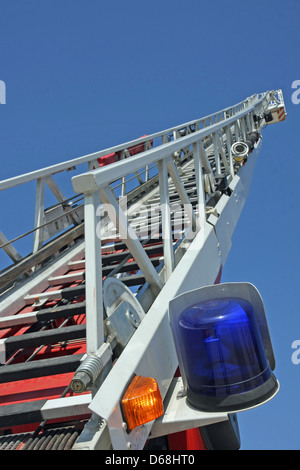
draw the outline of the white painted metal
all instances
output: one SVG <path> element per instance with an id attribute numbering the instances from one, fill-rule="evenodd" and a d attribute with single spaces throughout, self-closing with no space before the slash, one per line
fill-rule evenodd
<path id="1" fill-rule="evenodd" d="M 144 142 L 149 142 L 160 137 L 163 141 L 167 135 L 174 131 L 190 126 L 196 125 L 200 126 L 216 114 L 211 115 L 179 125 L 160 132 L 155 133 L 148 136 L 133 140 L 123 144 L 108 148 L 104 150 L 90 154 L 64 162 L 44 168 L 22 175 L 4 180 L 0 182 L 0 191 L 12 187 L 32 181 L 33 181 L 46 176 L 54 175 L 60 172 L 73 170 L 75 166 L 78 166 L 89 162 L 93 163 L 99 158 L 108 154 L 122 151 L 123 150 L 137 145 Z M 245 100 L 246 106 L 252 106 L 261 102 L 262 103 L 264 98 L 269 101 L 274 94 L 280 93 L 278 92 L 269 92 L 261 94 L 257 94 Z M 237 113 L 237 109 L 238 105 L 224 109 L 222 112 L 232 112 L 233 114 Z"/>
<path id="2" fill-rule="evenodd" d="M 43 229 L 37 227 L 42 226 L 44 219 L 43 215 L 44 213 L 44 207 L 45 185 L 45 179 L 40 177 L 37 181 L 36 194 L 35 213 L 34 226 L 37 230 L 35 231 L 34 238 L 33 253 L 35 253 L 41 246 L 43 242 Z"/>
<path id="3" fill-rule="evenodd" d="M 150 435 L 150 439 L 161 436 L 172 434 L 175 428 L 177 432 L 208 425 L 228 420 L 228 413 L 216 413 L 202 412 L 191 407 L 188 404 L 184 393 L 182 377 L 179 377 L 172 380 L 164 402 L 164 414 L 154 422 Z"/>
<path id="4" fill-rule="evenodd" d="M 82 395 L 48 400 L 41 408 L 41 415 L 44 420 L 48 420 L 60 418 L 66 418 L 72 416 L 80 416 L 88 414 L 88 406 L 91 400 L 91 394 L 86 394 Z"/>
<path id="5" fill-rule="evenodd" d="M 160 195 L 160 204 L 162 215 L 162 231 L 164 251 L 165 275 L 166 276 L 165 281 L 169 278 L 174 268 L 174 258 L 172 238 L 171 227 L 171 217 L 170 204 L 168 182 L 168 177 L 166 161 L 162 160 L 158 162 L 159 179 Z"/>
<path id="6" fill-rule="evenodd" d="M 228 118 L 221 122 L 213 124 L 211 126 L 180 138 L 168 143 L 131 157 L 131 158 L 118 162 L 118 165 L 108 165 L 102 168 L 94 170 L 91 172 L 72 177 L 73 188 L 76 193 L 82 193 L 95 191 L 106 183 L 120 179 L 124 176 L 142 168 L 158 161 L 162 159 L 168 158 L 173 154 L 183 148 L 193 144 L 194 142 L 199 141 L 210 135 L 235 122 L 239 118 L 254 110 L 254 106 L 249 108 L 249 111 L 241 111 L 235 116 Z"/>
<path id="7" fill-rule="evenodd" d="M 174 270 L 166 285 L 158 296 L 139 327 L 92 401 L 90 409 L 107 421 L 114 449 L 126 449 L 129 441 L 133 449 L 143 448 L 153 423 L 147 424 L 132 431 L 129 437 L 122 427 L 123 420 L 120 405 L 120 400 L 124 392 L 124 387 L 130 380 L 133 374 L 154 377 L 158 382 L 161 393 L 164 398 L 176 370 L 178 362 L 167 314 L 169 301 L 180 293 L 215 281 L 221 266 L 217 239 L 213 227 L 207 223 L 201 230 L 191 244 L 188 250 Z M 200 268 L 205 265 L 205 269 Z"/>
<path id="8" fill-rule="evenodd" d="M 59 285 L 61 284 L 71 282 L 69 283 L 79 280 L 83 280 L 85 271 L 81 271 L 83 272 L 66 274 L 59 276 L 53 276 L 49 278 L 49 282 L 53 285 Z"/>
<path id="9" fill-rule="evenodd" d="M 132 431 L 129 436 L 124 430 L 120 402 L 125 385 L 134 374 L 152 376 L 157 380 L 163 397 L 165 396 L 177 366 L 177 359 L 174 353 L 174 346 L 166 316 L 168 302 L 180 292 L 191 289 L 191 285 L 201 286 L 214 282 L 217 276 L 216 268 L 221 269 L 225 262 L 231 245 L 231 236 L 227 235 L 218 237 L 218 231 L 210 228 L 226 223 L 232 230 L 236 225 L 238 216 L 244 204 L 248 187 L 251 181 L 255 160 L 255 155 L 251 155 L 252 163 L 246 166 L 242 174 L 231 182 L 232 197 L 228 198 L 231 206 L 238 207 L 237 211 L 229 209 L 230 219 L 224 210 L 224 217 L 221 207 L 227 200 L 225 194 L 219 205 L 218 215 L 206 222 L 169 278 L 162 291 L 153 304 L 139 328 L 92 401 L 90 409 L 106 420 L 114 449 L 142 448 L 148 436 L 152 422 Z M 203 176 L 199 163 L 200 142 L 211 134 L 214 151 L 214 164 L 217 173 L 221 174 L 221 160 L 228 175 L 232 177 L 233 163 L 226 159 L 224 148 L 218 133 L 225 128 L 225 138 L 231 141 L 230 126 L 234 123 L 236 136 L 246 138 L 246 122 L 244 118 L 248 113 L 254 111 L 254 106 L 247 109 L 239 105 L 237 114 L 222 121 L 217 116 L 215 125 L 210 118 L 210 126 L 146 152 L 130 159 L 88 174 L 73 178 L 74 191 L 96 191 L 104 187 L 113 180 L 120 178 L 147 165 L 158 161 L 161 173 L 160 182 L 162 189 L 161 201 L 167 200 L 168 194 L 166 190 L 163 161 L 167 161 L 167 167 L 182 202 L 189 207 L 191 220 L 195 223 L 195 216 L 189 199 L 181 182 L 174 162 L 170 156 L 193 144 L 194 157 L 196 161 L 198 200 L 203 205 Z M 209 266 L 215 272 L 210 278 Z M 106 200 L 116 207 L 116 201 Z M 228 220 L 223 221 L 226 214 Z M 170 264 L 170 256 L 166 261 Z M 205 266 L 204 270 L 198 267 Z"/>
<path id="10" fill-rule="evenodd" d="M 44 211 L 44 180 L 59 200 L 63 199 L 63 194 L 52 178 L 55 173 L 72 169 L 76 165 L 88 163 L 90 172 L 74 177 L 72 181 L 75 192 L 84 193 L 85 223 L 85 245 L 81 242 L 44 269 L 37 273 L 25 284 L 2 296 L 4 322 L 27 302 L 33 303 L 36 298 L 46 299 L 49 282 L 57 283 L 67 271 L 70 263 L 80 262 L 80 268 L 85 267 L 87 328 L 87 354 L 96 354 L 104 341 L 103 326 L 102 272 L 101 253 L 101 234 L 97 227 L 97 217 L 100 213 L 99 202 L 106 205 L 111 219 L 117 230 L 116 237 L 123 239 L 142 272 L 147 282 L 139 293 L 139 299 L 147 314 L 91 401 L 89 409 L 106 423 L 113 449 L 142 449 L 153 426 L 153 422 L 140 426 L 129 434 L 124 427 L 120 404 L 124 389 L 134 374 L 154 377 L 157 381 L 166 406 L 173 406 L 167 396 L 178 362 L 167 314 L 169 301 L 181 293 L 209 284 L 213 284 L 226 260 L 231 246 L 231 238 L 246 198 L 252 176 L 258 150 L 254 150 L 244 167 L 236 168 L 230 152 L 231 144 L 255 128 L 253 113 L 261 116 L 274 101 L 281 102 L 283 96 L 278 92 L 269 92 L 249 98 L 235 106 L 201 119 L 89 155 L 0 182 L 0 190 L 31 181 L 37 180 L 37 191 L 35 217 L 35 251 L 42 245 L 41 227 Z M 162 229 L 164 241 L 164 270 L 155 270 L 132 227 L 135 209 L 147 202 L 160 191 L 160 204 L 165 206 L 162 216 Z M 110 187 L 110 183 L 121 181 L 121 195 L 125 195 L 125 183 L 133 177 L 143 182 L 139 169 L 145 169 L 145 181 L 149 181 L 149 168 L 152 164 L 158 166 L 158 186 L 127 210 L 123 209 Z M 175 188 L 191 223 L 189 229 L 184 231 L 173 252 L 169 211 L 171 188 Z M 171 418 L 165 415 L 152 430 L 159 434 L 166 428 L 170 433 L 207 420 L 223 421 L 227 416 L 202 417 L 186 413 L 186 421 L 182 411 L 185 405 L 181 400 L 182 408 Z M 215 175 L 224 171 L 229 176 L 231 196 L 223 194 L 213 209 L 212 215 L 207 214 L 205 187 L 208 194 L 214 195 L 216 187 Z M 146 151 L 103 168 L 98 168 L 97 159 L 110 153 L 119 152 L 121 156 L 130 155 L 128 148 L 143 143 Z M 194 168 L 195 172 L 197 194 L 194 198 L 199 205 L 195 211 L 184 185 L 186 177 Z M 86 399 L 74 396 L 73 400 L 57 402 L 58 406 L 70 411 L 71 403 L 86 407 Z M 100 448 L 103 432 L 95 431 L 95 438 L 88 448 Z M 46 407 L 52 417 L 57 416 L 55 403 L 53 399 Z M 182 154 L 192 159 L 185 164 L 177 168 Z M 159 145 L 151 145 L 155 139 L 159 140 Z M 47 294 L 54 297 L 60 291 Z"/>
<path id="11" fill-rule="evenodd" d="M 208 220 L 215 228 L 215 229 L 220 247 L 220 252 L 222 264 L 224 264 L 231 248 L 231 239 L 235 228 L 247 198 L 258 154 L 259 154 L 261 146 L 259 145 L 257 149 L 247 161 L 247 166 L 243 166 L 235 176 L 229 186 L 233 192 L 231 196 L 222 195 L 215 208 L 217 212 L 218 216 L 211 215 Z"/>
<path id="12" fill-rule="evenodd" d="M 53 177 L 54 176 L 48 176 L 46 179 L 47 184 L 58 201 L 59 202 L 63 203 L 66 199 L 66 198 L 56 182 Z M 75 223 L 80 223 L 81 221 L 75 211 L 72 211 L 70 214 L 71 220 L 72 218 Z"/>
<path id="13" fill-rule="evenodd" d="M 102 275 L 101 242 L 97 235 L 97 227 L 96 212 L 100 202 L 99 196 L 99 192 L 85 194 L 85 255 L 86 289 L 86 331 L 87 353 L 95 353 L 104 341 L 103 322 Z"/>
<path id="14" fill-rule="evenodd" d="M 276 106 L 283 102 L 282 94 L 280 90 L 254 95 L 235 106 L 227 108 L 217 113 L 169 129 L 136 139 L 132 141 L 81 157 L 15 177 L 0 182 L 0 191 L 33 181 L 45 179 L 48 185 L 59 201 L 63 197 L 63 193 L 54 180 L 53 176 L 61 172 L 68 172 L 83 164 L 88 164 L 88 169 L 100 167 L 96 159 L 111 153 L 117 152 L 123 156 L 128 148 L 143 144 L 145 151 L 143 155 L 147 153 L 151 147 L 159 146 L 162 151 L 162 145 L 167 144 L 170 135 L 176 134 L 176 141 L 179 146 L 174 150 L 174 154 L 179 151 L 180 146 L 185 149 L 190 145 L 191 140 L 183 140 L 194 136 L 194 134 L 202 130 L 208 129 L 209 133 L 213 134 L 216 129 L 219 130 L 233 123 L 236 119 L 249 114 L 252 116 L 251 110 L 255 109 L 257 114 L 262 113 L 268 108 L 269 104 Z M 35 228 L 37 232 L 35 243 L 35 248 L 41 245 L 42 241 L 41 233 L 46 233 L 35 224 Z M 77 211 L 70 213 L 70 216 L 76 224 L 77 218 Z M 38 214 L 41 207 L 40 201 L 37 205 L 36 216 L 42 218 L 42 214 Z M 134 162 L 133 169 L 133 173 L 139 169 Z M 150 163 L 145 164 L 146 174 L 149 169 Z M 122 186 L 124 190 L 124 180 Z M 132 160 L 137 157 L 131 157 Z"/>
<path id="15" fill-rule="evenodd" d="M 192 206 L 189 198 L 183 184 L 182 183 L 176 167 L 172 159 L 169 157 L 167 160 L 167 165 L 168 171 L 172 179 L 178 194 L 183 204 L 188 217 L 191 222 L 194 231 L 196 232 L 197 228 L 197 219 Z"/>
<path id="16" fill-rule="evenodd" d="M 68 269 L 68 262 L 78 260 L 80 260 L 84 255 L 84 242 L 80 242 L 80 243 L 70 248 L 66 253 L 62 253 L 51 265 L 44 268 L 31 277 L 26 283 L 22 283 L 1 296 L 1 300 L 0 317 L 9 316 L 13 315 L 27 304 L 24 297 L 27 296 L 32 295 L 32 299 L 36 298 L 39 294 L 49 287 L 49 278 L 52 276 L 57 276 L 66 273 Z"/>
<path id="17" fill-rule="evenodd" d="M 195 175 L 197 191 L 198 203 L 198 209 L 199 225 L 200 229 L 204 226 L 206 219 L 206 205 L 205 196 L 204 181 L 201 162 L 200 147 L 200 143 L 198 142 L 193 145 L 193 151 L 195 171 Z"/>
<path id="18" fill-rule="evenodd" d="M 114 312 L 121 302 L 126 302 L 131 305 L 135 309 L 139 316 L 140 320 L 144 319 L 145 313 L 143 309 L 136 298 L 127 286 L 118 279 L 109 277 L 110 278 L 106 278 L 103 284 L 103 300 L 107 316 L 110 317 L 113 312 Z"/>
<path id="19" fill-rule="evenodd" d="M 23 258 L 21 256 L 15 248 L 10 244 L 8 240 L 2 232 L 0 232 L 0 244 L 3 245 L 4 245 L 4 250 L 11 259 L 15 262 L 19 261 Z"/>
<path id="20" fill-rule="evenodd" d="M 100 190 L 101 201 L 105 204 L 108 212 L 111 213 L 111 219 L 116 225 L 118 231 L 121 235 L 123 239 L 143 273 L 150 286 L 151 286 L 157 294 L 162 289 L 162 283 L 159 278 L 157 273 L 137 238 L 126 217 L 122 209 L 118 204 L 114 196 L 108 186 L 104 186 Z M 95 211 L 93 216 L 95 219 Z"/>

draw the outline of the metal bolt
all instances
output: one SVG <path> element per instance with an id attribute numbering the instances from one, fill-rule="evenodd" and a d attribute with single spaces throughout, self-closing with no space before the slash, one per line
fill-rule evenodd
<path id="1" fill-rule="evenodd" d="M 103 366 L 100 358 L 96 357 L 97 356 L 90 355 L 83 361 L 75 373 L 71 382 L 70 386 L 72 390 L 76 393 L 80 393 L 87 390 L 89 386 L 91 386 L 96 380 L 103 368 Z"/>
<path id="2" fill-rule="evenodd" d="M 87 388 L 91 382 L 91 378 L 89 374 L 87 372 L 83 371 L 80 371 L 76 372 L 71 382 L 70 386 L 72 390 L 76 393 L 80 393 L 87 390 Z"/>
<path id="3" fill-rule="evenodd" d="M 73 378 L 71 385 L 72 390 L 76 393 L 80 393 L 85 390 L 84 383 L 83 385 L 82 381 L 76 379 L 74 380 Z"/>

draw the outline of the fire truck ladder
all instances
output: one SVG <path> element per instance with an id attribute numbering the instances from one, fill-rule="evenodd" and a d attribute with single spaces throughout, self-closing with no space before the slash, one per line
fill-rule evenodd
<path id="1" fill-rule="evenodd" d="M 286 116 L 282 93 L 278 90 L 255 95 L 234 106 L 208 116 L 102 151 L 0 182 L 0 191 L 9 190 L 35 182 L 36 188 L 33 229 L 10 240 L 0 231 L 0 246 L 13 262 L 0 272 L 0 449 L 142 449 L 168 435 L 170 449 L 172 438 L 181 432 L 231 420 L 226 413 L 196 413 L 187 408 L 177 410 L 173 394 L 180 389 L 180 377 L 174 378 L 178 363 L 168 318 L 168 302 L 178 294 L 220 281 L 222 269 L 231 247 L 231 238 L 247 196 L 262 139 L 261 132 L 265 125 L 283 120 Z M 165 415 L 155 421 L 139 426 L 129 433 L 124 422 L 120 402 L 128 384 L 135 374 L 156 378 L 164 403 Z M 56 179 L 58 173 L 70 182 L 69 173 L 86 164 L 88 168 L 73 176 L 71 181 L 75 195 L 66 199 Z M 33 246 L 30 254 L 22 257 L 15 247 L 16 243 L 32 236 Z M 47 207 L 46 197 L 49 187 L 57 202 Z"/>

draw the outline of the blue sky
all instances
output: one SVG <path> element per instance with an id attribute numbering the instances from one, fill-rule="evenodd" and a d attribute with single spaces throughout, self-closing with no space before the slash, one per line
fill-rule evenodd
<path id="1" fill-rule="evenodd" d="M 0 180 L 89 153 L 204 116 L 234 104 L 255 93 L 281 88 L 284 94 L 288 115 L 286 122 L 265 128 L 263 134 L 264 141 L 248 200 L 233 238 L 233 246 L 224 270 L 223 281 L 247 281 L 255 284 L 264 299 L 277 362 L 276 374 L 281 384 L 280 392 L 270 403 L 239 415 L 243 449 L 300 449 L 299 410 L 300 367 L 291 363 L 292 342 L 300 338 L 300 324 L 298 303 L 299 225 L 299 130 L 300 106 L 292 103 L 292 81 L 300 80 L 299 57 L 299 28 L 300 4 L 298 0 L 254 0 L 250 2 L 234 0 L 154 0 L 147 2 L 132 0 L 125 1 L 91 0 L 42 0 L 11 1 L 0 0 L 0 79 L 6 83 L 6 104 L 0 106 Z M 32 228 L 34 209 L 34 186 L 28 185 L 25 190 L 21 188 L 0 194 L 2 218 L 0 228 L 9 239 Z M 0 255 L 1 266 L 7 262 L 6 255 Z M 15 247 L 24 252 L 28 249 L 19 243 Z"/>

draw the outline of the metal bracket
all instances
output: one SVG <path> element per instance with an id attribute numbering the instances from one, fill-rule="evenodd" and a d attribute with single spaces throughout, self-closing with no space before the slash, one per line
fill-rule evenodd
<path id="1" fill-rule="evenodd" d="M 149 439 L 174 433 L 219 422 L 228 420 L 228 413 L 212 413 L 204 412 L 194 409 L 187 403 L 186 399 L 182 377 L 173 378 L 164 402 L 164 414 L 154 422 Z"/>

